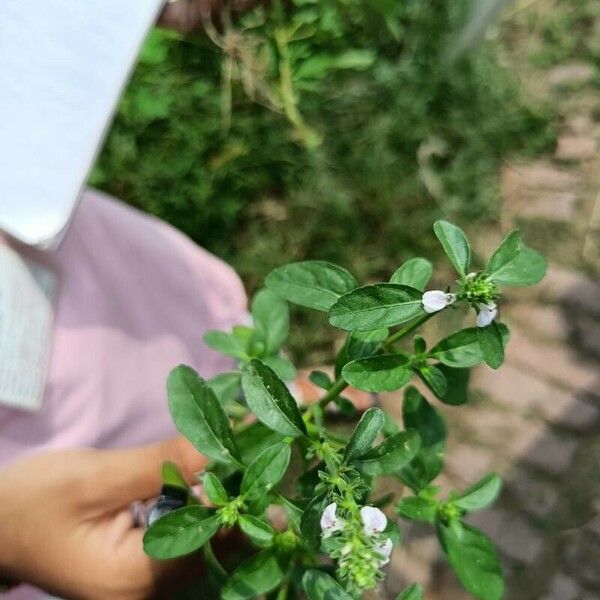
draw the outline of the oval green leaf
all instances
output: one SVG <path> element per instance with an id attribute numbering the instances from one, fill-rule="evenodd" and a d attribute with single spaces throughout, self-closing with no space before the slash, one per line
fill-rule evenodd
<path id="1" fill-rule="evenodd" d="M 504 362 L 504 346 L 499 324 L 494 321 L 489 325 L 485 327 L 477 327 L 478 340 L 484 359 L 487 365 L 494 369 L 498 369 Z"/>
<path id="2" fill-rule="evenodd" d="M 433 268 L 431 263 L 427 260 L 421 257 L 417 257 L 408 260 L 399 267 L 394 273 L 390 279 L 390 283 L 403 284 L 421 291 L 423 291 L 433 274 Z"/>
<path id="3" fill-rule="evenodd" d="M 167 387 L 170 412 L 177 427 L 198 451 L 217 461 L 240 463 L 240 453 L 226 413 L 209 384 L 204 380 L 190 367 L 181 365 L 171 371 L 167 381 Z"/>
<path id="4" fill-rule="evenodd" d="M 220 526 L 219 518 L 208 508 L 194 505 L 180 508 L 161 517 L 148 527 L 144 535 L 143 541 L 144 551 L 152 558 L 164 560 L 173 558 L 191 553 L 203 546 L 216 532 Z"/>
<path id="5" fill-rule="evenodd" d="M 399 516 L 407 519 L 434 523 L 437 511 L 437 502 L 420 496 L 407 496 L 409 497 L 402 498 L 396 507 L 396 511 Z"/>
<path id="6" fill-rule="evenodd" d="M 359 285 L 353 276 L 346 270 L 334 264 L 323 261 L 306 261 L 285 265 L 277 268 L 267 275 L 265 283 L 268 288 L 280 297 L 296 304 L 327 312 L 337 299 Z"/>
<path id="7" fill-rule="evenodd" d="M 244 473 L 240 490 L 241 495 L 248 498 L 255 498 L 259 496 L 265 497 L 269 491 L 281 480 L 285 473 L 289 464 L 291 450 L 289 444 L 285 443 L 278 443 L 262 451 L 248 467 Z"/>
<path id="8" fill-rule="evenodd" d="M 358 464 L 362 472 L 372 476 L 376 476 L 396 473 L 417 455 L 420 445 L 420 438 L 417 430 L 409 430 L 397 433 L 388 438 L 381 444 L 360 457 Z"/>
<path id="9" fill-rule="evenodd" d="M 447 382 L 444 373 L 434 365 L 426 365 L 418 370 L 420 377 L 429 388 L 438 398 L 442 398 L 445 396 L 447 389 Z"/>
<path id="10" fill-rule="evenodd" d="M 332 325 L 341 329 L 351 331 L 364 331 L 398 325 L 425 314 L 421 300 L 422 294 L 419 290 L 403 285 L 388 283 L 381 283 L 358 288 L 341 297 L 331 308 L 329 312 L 329 320 Z"/>
<path id="11" fill-rule="evenodd" d="M 353 597 L 346 592 L 332 577 L 325 573 L 315 569 L 307 570 L 302 579 L 302 584 L 309 600 L 353 600 Z"/>
<path id="12" fill-rule="evenodd" d="M 223 485 L 217 476 L 210 472 L 207 472 L 203 477 L 204 490 L 210 502 L 216 506 L 222 506 L 228 502 L 228 495 Z"/>
<path id="13" fill-rule="evenodd" d="M 397 596 L 396 600 L 423 600 L 423 594 L 421 586 L 418 584 L 412 584 Z"/>
<path id="14" fill-rule="evenodd" d="M 439 220 L 434 223 L 433 229 L 436 236 L 440 242 L 447 256 L 459 274 L 464 277 L 467 273 L 469 267 L 471 256 L 471 250 L 464 232 L 456 226 L 444 220 Z"/>
<path id="15" fill-rule="evenodd" d="M 267 523 L 254 516 L 245 514 L 240 516 L 238 522 L 241 529 L 250 539 L 253 543 L 260 547 L 271 546 L 275 532 L 271 526 Z"/>
<path id="16" fill-rule="evenodd" d="M 247 359 L 248 357 L 245 347 L 238 337 L 223 331 L 211 330 L 204 334 L 203 339 L 206 345 L 220 353 L 234 358 L 243 359 Z"/>
<path id="17" fill-rule="evenodd" d="M 408 367 L 409 359 L 405 354 L 389 354 L 355 360 L 345 365 L 342 370 L 342 376 L 346 382 L 358 389 L 371 392 L 394 391 L 407 384 L 413 373 Z"/>
<path id="18" fill-rule="evenodd" d="M 344 451 L 344 459 L 348 461 L 361 456 L 370 450 L 379 432 L 382 428 L 384 424 L 384 414 L 379 408 L 371 407 L 364 413 L 356 427 Z"/>
<path id="19" fill-rule="evenodd" d="M 481 600 L 501 600 L 504 594 L 504 584 L 500 564 L 494 547 L 490 540 L 480 531 L 475 528 L 463 523 L 457 522 L 446 524 L 438 522 L 437 527 L 438 538 L 451 566 L 466 590 Z"/>
<path id="20" fill-rule="evenodd" d="M 247 560 L 235 570 L 221 591 L 221 600 L 247 600 L 259 597 L 276 588 L 284 577 L 283 573 L 275 556 L 269 551 L 264 551 Z"/>
<path id="21" fill-rule="evenodd" d="M 306 427 L 296 403 L 284 382 L 278 377 L 272 369 L 259 360 L 253 358 L 242 374 L 242 385 L 248 405 L 257 418 L 270 428 L 286 436 L 295 436 L 306 435 Z"/>
<path id="22" fill-rule="evenodd" d="M 482 509 L 495 501 L 502 487 L 502 480 L 497 474 L 491 473 L 466 490 L 456 499 L 453 502 L 456 506 L 468 512 Z"/>
<path id="23" fill-rule="evenodd" d="M 287 338 L 289 333 L 289 311 L 287 303 L 276 294 L 270 290 L 266 289 L 262 289 L 255 294 L 252 301 L 251 309 L 253 320 L 257 335 L 265 342 L 265 354 L 269 355 L 277 352 Z"/>

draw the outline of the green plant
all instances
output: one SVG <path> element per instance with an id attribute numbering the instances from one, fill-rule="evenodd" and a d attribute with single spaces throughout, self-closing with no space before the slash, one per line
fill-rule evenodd
<path id="1" fill-rule="evenodd" d="M 232 263 L 252 291 L 277 263 L 317 258 L 352 265 L 360 279 L 382 276 L 393 267 L 399 256 L 433 252 L 427 231 L 437 216 L 444 215 L 462 221 L 494 217 L 499 192 L 498 171 L 503 160 L 516 153 L 530 156 L 553 146 L 553 109 L 526 101 L 514 76 L 501 66 L 495 42 L 486 41 L 454 62 L 447 61 L 449 49 L 468 16 L 468 0 L 368 0 L 296 0 L 266 10 L 260 6 L 239 21 L 223 21 L 214 32 L 184 38 L 156 29 L 148 38 L 92 178 L 91 183 L 171 223 L 205 247 Z M 297 337 L 292 346 L 297 355 L 327 343 L 314 324 L 309 345 Z"/>
<path id="2" fill-rule="evenodd" d="M 485 361 L 492 369 L 502 366 L 509 328 L 496 320 L 501 286 L 535 285 L 545 274 L 546 263 L 538 253 L 524 245 L 517 230 L 508 235 L 481 269 L 471 273 L 471 250 L 463 231 L 446 221 L 436 221 L 434 231 L 459 278 L 445 289 L 424 291 L 434 271 L 430 262 L 420 257 L 409 260 L 393 273 L 390 281 L 361 286 L 349 271 L 325 261 L 307 261 L 280 266 L 270 273 L 252 303 L 253 326 L 234 327 L 231 332 L 207 332 L 205 340 L 209 346 L 237 360 L 240 368 L 207 381 L 187 366 L 175 367 L 168 379 L 169 409 L 178 428 L 211 462 L 202 479 L 211 506 L 189 505 L 161 517 L 150 526 L 143 539 L 146 552 L 153 557 L 166 560 L 204 548 L 215 597 L 227 600 L 255 598 L 264 594 L 280 600 L 305 593 L 310 600 L 351 599 L 378 585 L 394 544 L 400 541 L 400 528 L 380 510 L 395 498 L 373 498 L 375 482 L 381 475 L 397 477 L 413 493 L 395 502 L 395 513 L 403 518 L 431 523 L 452 568 L 468 592 L 483 600 L 500 600 L 504 589 L 500 564 L 491 541 L 480 531 L 462 521 L 464 516 L 493 502 L 502 485 L 498 476 L 491 473 L 469 488 L 442 498 L 434 480 L 443 468 L 446 426 L 437 408 L 409 383 L 414 376 L 420 378 L 437 400 L 454 407 L 466 403 L 469 368 Z M 281 352 L 289 330 L 287 301 L 326 313 L 330 324 L 346 333 L 346 342 L 337 356 L 335 381 L 320 371 L 311 373 L 311 380 L 324 391 L 320 401 L 299 407 L 284 381 L 294 378 L 294 368 Z M 326 408 L 332 405 L 351 417 L 357 411 L 341 394 L 348 385 L 371 392 L 392 391 L 406 386 L 402 408 L 404 429 L 376 406 L 365 411 L 349 437 L 331 429 Z M 210 540 L 221 527 L 237 526 L 257 548 L 255 553 L 226 573 L 211 551 Z M 429 319 L 463 307 L 475 313 L 475 326 L 454 332 L 430 347 L 416 331 Z M 271 519 L 273 505 L 285 513 L 285 523 L 276 528 Z M 422 597 L 419 586 L 411 586 L 398 597 L 415 600 Z M 412 349 L 398 345 L 412 335 Z M 248 425 L 248 414 L 256 419 Z"/>

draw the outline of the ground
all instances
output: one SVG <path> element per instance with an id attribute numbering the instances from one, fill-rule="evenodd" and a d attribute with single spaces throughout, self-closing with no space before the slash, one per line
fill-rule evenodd
<path id="1" fill-rule="evenodd" d="M 500 499 L 493 508 L 473 515 L 472 522 L 486 531 L 498 546 L 508 581 L 507 600 L 591 600 L 600 598 L 600 320 L 600 283 L 594 274 L 600 266 L 600 157 L 597 150 L 600 135 L 594 79 L 597 75 L 593 63 L 568 62 L 544 71 L 544 77 L 535 81 L 537 88 L 558 104 L 562 116 L 556 154 L 523 164 L 506 164 L 503 175 L 503 203 L 498 230 L 471 231 L 482 254 L 493 248 L 501 234 L 518 225 L 528 238 L 537 239 L 537 248 L 550 258 L 550 268 L 544 281 L 531 291 L 517 290 L 507 296 L 502 319 L 513 327 L 505 365 L 496 373 L 484 366 L 473 371 L 471 404 L 461 408 L 446 407 L 450 436 L 443 486 L 464 488 L 489 471 L 498 471 L 506 481 Z M 427 600 L 459 600 L 470 598 L 461 588 L 443 560 L 431 528 L 418 525 L 405 527 L 405 545 L 393 555 L 385 597 L 392 598 L 407 582 L 418 581 L 424 585 Z M 383 400 L 386 409 L 397 413 L 400 398 L 392 393 Z"/>

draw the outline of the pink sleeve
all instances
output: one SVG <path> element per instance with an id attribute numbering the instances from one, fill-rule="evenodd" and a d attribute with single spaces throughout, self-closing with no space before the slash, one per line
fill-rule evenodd
<path id="1" fill-rule="evenodd" d="M 44 449 L 85 446 L 102 447 L 130 446 L 161 439 L 175 432 L 167 407 L 165 381 L 170 369 L 180 363 L 190 364 L 207 378 L 232 367 L 232 363 L 206 347 L 202 340 L 203 332 L 213 328 L 228 328 L 245 320 L 246 297 L 240 280 L 231 268 L 164 223 L 96 192 L 86 192 L 60 249 L 44 259 L 57 272 L 59 284 L 50 366 L 42 409 L 34 414 L 0 406 L 0 466 L 28 453 Z"/>

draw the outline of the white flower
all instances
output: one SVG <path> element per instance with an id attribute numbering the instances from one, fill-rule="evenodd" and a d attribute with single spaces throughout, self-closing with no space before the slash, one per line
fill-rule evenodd
<path id="1" fill-rule="evenodd" d="M 373 547 L 376 552 L 382 556 L 380 567 L 388 563 L 393 549 L 393 544 L 391 538 L 385 538 L 384 540 L 376 542 Z"/>
<path id="2" fill-rule="evenodd" d="M 387 523 L 387 519 L 384 513 L 380 509 L 369 506 L 365 506 L 361 508 L 360 512 L 363 523 L 365 533 L 370 536 L 380 533 L 385 530 Z"/>
<path id="3" fill-rule="evenodd" d="M 447 293 L 441 290 L 432 290 L 424 293 L 422 297 L 422 302 L 424 310 L 429 313 L 433 313 L 443 309 L 447 306 L 455 302 L 456 298 L 456 294 Z"/>
<path id="4" fill-rule="evenodd" d="M 474 279 L 477 274 L 476 272 L 471 272 L 465 276 L 465 280 L 471 281 L 470 280 Z"/>
<path id="5" fill-rule="evenodd" d="M 344 524 L 343 520 L 338 518 L 336 514 L 337 505 L 335 502 L 330 504 L 325 508 L 320 520 L 320 524 L 323 534 L 323 538 L 327 538 L 333 533 L 340 530 Z"/>
<path id="6" fill-rule="evenodd" d="M 497 315 L 497 305 L 493 302 L 487 304 L 479 303 L 478 305 L 479 311 L 476 318 L 476 325 L 479 327 L 485 327 L 489 325 L 493 322 Z"/>

